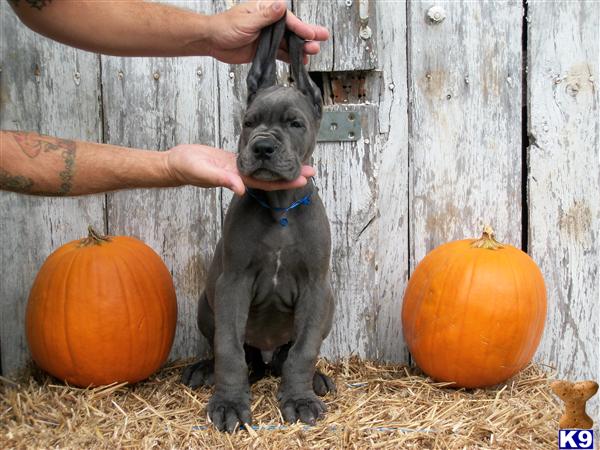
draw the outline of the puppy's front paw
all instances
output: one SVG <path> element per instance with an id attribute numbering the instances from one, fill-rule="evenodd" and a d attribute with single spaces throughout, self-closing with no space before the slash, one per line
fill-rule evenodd
<path id="1" fill-rule="evenodd" d="M 316 396 L 314 392 L 310 391 L 301 393 L 286 395 L 285 393 L 281 394 L 280 407 L 283 417 L 288 422 L 295 422 L 299 420 L 307 424 L 312 425 L 327 411 L 326 405 Z"/>
<path id="2" fill-rule="evenodd" d="M 211 398 L 208 404 L 207 409 L 209 417 L 212 422 L 219 431 L 226 431 L 233 434 L 243 423 L 251 424 L 250 400 L 239 395 L 239 398 L 227 396 L 217 393 L 215 393 Z"/>

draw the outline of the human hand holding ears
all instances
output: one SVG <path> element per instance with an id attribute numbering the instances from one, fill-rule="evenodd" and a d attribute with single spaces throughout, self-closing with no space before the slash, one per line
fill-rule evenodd
<path id="1" fill-rule="evenodd" d="M 211 55 L 220 61 L 232 64 L 250 63 L 256 51 L 259 33 L 263 28 L 275 22 L 283 16 L 286 11 L 285 1 L 280 0 L 272 1 L 252 1 L 241 3 L 222 13 L 211 16 L 209 24 L 209 49 Z M 320 47 L 319 41 L 325 41 L 330 37 L 327 29 L 321 26 L 304 23 L 288 10 L 286 18 L 286 25 L 288 29 L 306 41 L 304 48 L 305 54 L 310 55 L 318 54 Z M 276 58 L 289 62 L 289 56 L 285 42 L 283 41 Z"/>

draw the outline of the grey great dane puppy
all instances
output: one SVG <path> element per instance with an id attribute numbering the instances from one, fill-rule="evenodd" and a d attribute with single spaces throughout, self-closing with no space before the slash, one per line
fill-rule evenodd
<path id="1" fill-rule="evenodd" d="M 185 369 L 181 380 L 190 387 L 214 384 L 214 393 L 208 404 L 208 415 L 219 430 L 234 432 L 240 423 L 251 423 L 249 384 L 268 373 L 282 377 L 277 399 L 285 421 L 313 424 L 326 410 L 325 404 L 317 397 L 335 389 L 334 382 L 314 369 L 323 339 L 327 336 L 331 327 L 334 305 L 329 272 L 330 246 L 330 228 L 323 205 L 312 182 L 300 189 L 270 192 L 250 191 L 243 198 L 234 198 L 225 217 L 223 236 L 216 248 L 205 290 L 199 301 L 198 318 L 199 329 L 212 345 L 214 359 L 201 361 Z M 276 85 L 276 53 L 285 31 L 285 18 L 262 31 L 253 63 L 247 79 L 248 105 L 239 142 L 238 169 L 242 174 L 264 180 L 293 180 L 299 176 L 302 163 L 309 163 L 314 148 L 322 111 L 321 93 L 309 77 L 303 64 L 303 41 L 294 34 L 286 32 L 294 87 Z"/>

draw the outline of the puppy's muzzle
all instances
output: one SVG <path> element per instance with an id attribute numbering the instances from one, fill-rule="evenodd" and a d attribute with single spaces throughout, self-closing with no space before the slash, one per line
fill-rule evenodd
<path id="1" fill-rule="evenodd" d="M 252 145 L 251 149 L 252 153 L 256 159 L 261 161 L 265 161 L 270 160 L 276 149 L 276 146 L 274 142 L 270 140 L 266 139 L 257 139 Z"/>

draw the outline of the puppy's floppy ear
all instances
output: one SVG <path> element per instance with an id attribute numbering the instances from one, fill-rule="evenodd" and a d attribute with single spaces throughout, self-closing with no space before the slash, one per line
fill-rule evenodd
<path id="1" fill-rule="evenodd" d="M 262 29 L 259 39 L 257 50 L 247 77 L 247 89 L 248 93 L 247 102 L 249 105 L 259 90 L 272 86 L 276 84 L 276 55 L 285 31 L 286 13 L 282 18 L 275 23 Z"/>
<path id="2" fill-rule="evenodd" d="M 303 63 L 303 48 L 305 41 L 303 40 L 294 33 L 288 32 L 288 47 L 291 63 L 291 71 L 295 84 L 296 88 L 305 94 L 313 104 L 316 117 L 320 120 L 322 113 L 322 95 L 320 90 L 311 79 Z"/>

